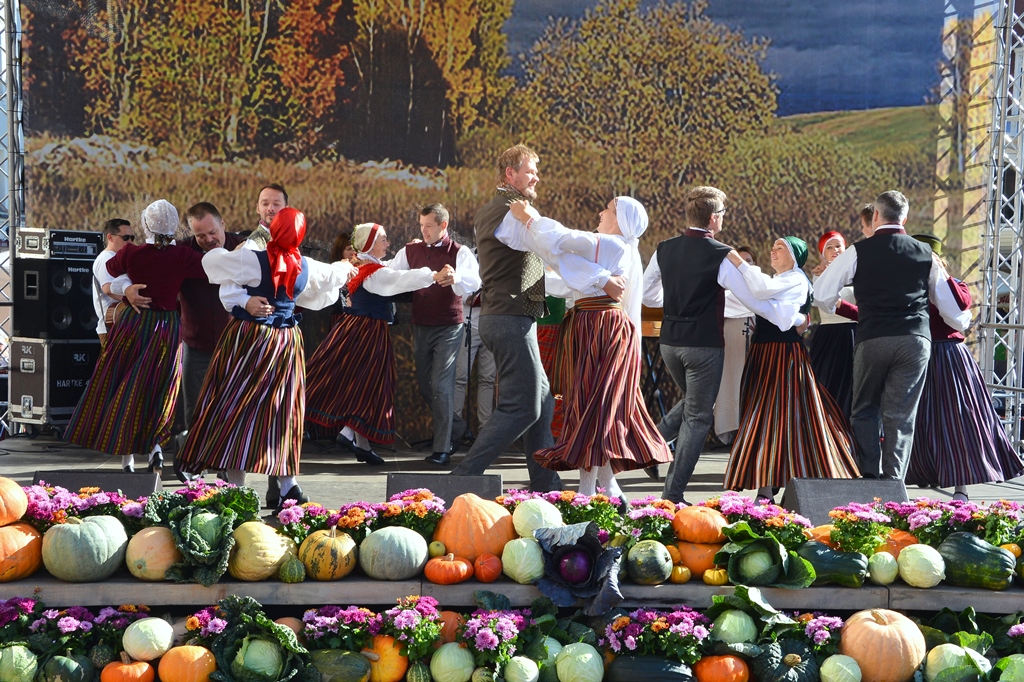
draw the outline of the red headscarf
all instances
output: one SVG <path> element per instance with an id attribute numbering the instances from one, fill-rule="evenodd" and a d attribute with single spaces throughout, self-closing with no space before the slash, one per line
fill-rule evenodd
<path id="1" fill-rule="evenodd" d="M 274 216 L 270 226 L 271 239 L 266 249 L 269 260 L 271 274 L 275 291 L 283 285 L 289 298 L 294 298 L 294 284 L 301 270 L 301 255 L 298 247 L 304 239 L 306 228 L 305 215 L 292 207 L 285 207 Z"/>
<path id="2" fill-rule="evenodd" d="M 836 239 L 845 246 L 845 240 L 842 234 L 836 231 L 827 231 L 820 237 L 818 245 L 819 254 L 823 256 L 825 247 L 829 241 Z"/>

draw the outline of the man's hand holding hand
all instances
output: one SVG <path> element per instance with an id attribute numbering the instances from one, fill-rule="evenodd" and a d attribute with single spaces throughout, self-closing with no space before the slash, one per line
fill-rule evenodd
<path id="1" fill-rule="evenodd" d="M 152 301 L 150 297 L 143 296 L 139 292 L 148 286 L 145 284 L 133 284 L 125 288 L 125 299 L 133 308 L 138 313 L 142 309 L 149 309 Z"/>

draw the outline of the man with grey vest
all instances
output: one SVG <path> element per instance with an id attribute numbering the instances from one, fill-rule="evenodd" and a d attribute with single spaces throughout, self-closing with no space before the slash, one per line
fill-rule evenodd
<path id="1" fill-rule="evenodd" d="M 829 265 L 814 286 L 815 303 L 823 310 L 835 312 L 841 288 L 853 284 L 859 316 L 855 340 L 851 424 L 857 445 L 861 472 L 865 478 L 904 479 L 910 457 L 917 408 L 930 355 L 929 301 L 935 304 L 947 325 L 965 331 L 971 320 L 970 311 L 961 311 L 946 283 L 949 275 L 928 246 L 909 237 L 903 229 L 910 209 L 905 195 L 894 190 L 881 193 L 875 200 L 871 228 L 864 231 L 867 238 L 854 244 Z"/>
<path id="2" fill-rule="evenodd" d="M 494 198 L 476 212 L 475 229 L 482 290 L 479 330 L 481 340 L 494 355 L 499 386 L 498 404 L 464 459 L 451 472 L 457 475 L 480 475 L 522 434 L 532 491 L 561 490 L 561 481 L 557 473 L 543 468 L 532 458 L 535 451 L 554 446 L 550 428 L 553 411 L 553 398 L 541 363 L 536 330 L 536 319 L 546 314 L 544 277 L 546 268 L 539 256 L 526 250 L 510 235 L 499 229 L 512 201 L 536 198 L 538 155 L 525 145 L 517 145 L 503 152 L 498 161 L 499 183 Z"/>
<path id="3" fill-rule="evenodd" d="M 788 313 L 774 306 L 772 300 L 755 300 L 741 273 L 727 258 L 732 249 L 714 238 L 723 227 L 726 194 L 715 187 L 693 187 L 685 198 L 685 217 L 689 226 L 682 235 L 660 243 L 644 274 L 644 304 L 650 307 L 664 307 L 659 346 L 667 369 L 683 393 L 682 419 L 676 435 L 666 433 L 665 420 L 658 427 L 667 440 L 676 437 L 675 456 L 666 478 L 662 497 L 677 503 L 686 503 L 684 495 L 713 421 L 713 409 L 720 386 L 724 363 L 724 320 L 725 290 L 729 288 L 744 305 L 783 329 L 807 324 L 805 315 Z"/>

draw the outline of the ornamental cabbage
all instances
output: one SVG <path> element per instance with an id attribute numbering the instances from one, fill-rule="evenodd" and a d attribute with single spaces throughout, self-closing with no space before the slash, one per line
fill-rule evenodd
<path id="1" fill-rule="evenodd" d="M 899 570 L 897 560 L 891 553 L 882 551 L 874 553 L 869 557 L 868 564 L 868 570 L 869 578 L 873 583 L 884 586 L 891 584 L 897 576 Z"/>
<path id="2" fill-rule="evenodd" d="M 986 673 L 991 670 L 991 664 L 982 655 L 970 648 L 964 648 L 952 643 L 946 643 L 934 647 L 928 654 L 925 660 L 924 675 L 927 682 L 934 682 L 938 675 L 948 669 L 964 667 L 975 672 L 970 676 L 977 679 L 977 672 Z"/>
<path id="3" fill-rule="evenodd" d="M 212 548 L 217 545 L 222 529 L 223 524 L 220 516 L 214 513 L 206 511 L 199 511 L 193 515 L 191 525 L 192 529 L 206 542 L 207 546 Z"/>
<path id="4" fill-rule="evenodd" d="M 516 582 L 522 584 L 529 584 L 535 582 L 544 576 L 544 560 L 543 553 L 537 540 L 532 538 L 519 538 L 508 542 L 504 547 L 501 558 L 503 572 Z"/>
<path id="5" fill-rule="evenodd" d="M 538 682 L 539 676 L 539 668 L 536 662 L 524 656 L 513 656 L 504 667 L 503 674 L 506 682 Z"/>
<path id="6" fill-rule="evenodd" d="M 604 665 L 602 656 L 592 645 L 581 642 L 567 644 L 556 657 L 556 669 L 559 682 L 601 682 L 604 675 Z"/>
<path id="7" fill-rule="evenodd" d="M 532 538 L 535 529 L 548 527 L 562 527 L 564 523 L 559 510 L 551 503 L 543 499 L 536 498 L 524 501 L 517 505 L 512 516 L 515 529 L 520 537 Z"/>
<path id="8" fill-rule="evenodd" d="M 436 682 L 469 682 L 473 674 L 475 667 L 473 656 L 469 649 L 456 642 L 445 643 L 435 651 L 430 661 L 430 671 L 432 679 Z"/>
<path id="9" fill-rule="evenodd" d="M 285 660 L 282 649 L 276 641 L 252 636 L 246 636 L 243 641 L 231 664 L 230 671 L 233 677 L 241 682 L 276 682 L 281 676 L 284 671 Z"/>
<path id="10" fill-rule="evenodd" d="M 751 643 L 756 642 L 759 634 L 758 629 L 752 617 L 744 611 L 737 609 L 730 609 L 722 613 L 713 621 L 710 633 L 711 639 L 722 641 L 728 644 Z"/>
<path id="11" fill-rule="evenodd" d="M 835 654 L 825 659 L 822 663 L 819 671 L 821 682 L 861 682 L 862 674 L 859 665 L 855 659 L 849 656 L 839 654 Z"/>
<path id="12" fill-rule="evenodd" d="M 0 682 L 32 682 L 36 675 L 38 667 L 38 661 L 36 655 L 24 645 L 13 645 L 0 650 Z"/>
<path id="13" fill-rule="evenodd" d="M 926 588 L 935 587 L 944 577 L 944 560 L 937 550 L 929 545 L 921 544 L 915 544 L 902 549 L 897 559 L 898 571 L 901 578 L 913 587 Z"/>

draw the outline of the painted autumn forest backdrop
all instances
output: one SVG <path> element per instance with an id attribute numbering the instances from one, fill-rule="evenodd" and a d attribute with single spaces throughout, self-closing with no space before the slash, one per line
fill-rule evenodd
<path id="1" fill-rule="evenodd" d="M 645 255 L 680 228 L 680 198 L 692 184 L 715 184 L 730 194 L 730 208 L 724 240 L 753 245 L 765 257 L 772 237 L 794 233 L 813 241 L 825 229 L 840 229 L 853 238 L 857 209 L 881 190 L 897 187 L 907 193 L 924 232 L 929 226 L 935 170 L 935 106 L 776 117 L 779 84 L 764 64 L 769 42 L 710 19 L 705 1 L 642 3 L 638 0 L 601 0 L 578 19 L 554 18 L 512 72 L 504 27 L 515 7 L 512 0 L 22 0 L 29 225 L 94 230 L 113 215 L 134 219 L 151 199 L 167 198 L 181 210 L 203 199 L 218 205 L 232 231 L 255 225 L 255 194 L 264 183 L 281 182 L 310 221 L 309 253 L 320 257 L 339 231 L 371 220 L 387 225 L 396 245 L 415 235 L 417 207 L 440 200 L 453 210 L 456 237 L 472 243 L 472 214 L 494 190 L 496 153 L 522 140 L 541 153 L 540 210 L 574 227 L 590 230 L 607 198 L 628 193 L 646 203 L 652 224 L 640 247 Z M 411 374 L 410 336 L 403 325 L 395 327 L 402 373 Z M 425 433 L 425 415 L 409 406 L 404 431 Z M 323 321 L 308 326 L 309 343 L 319 340 Z M 420 402 L 410 385 L 399 399 L 411 406 Z"/>

